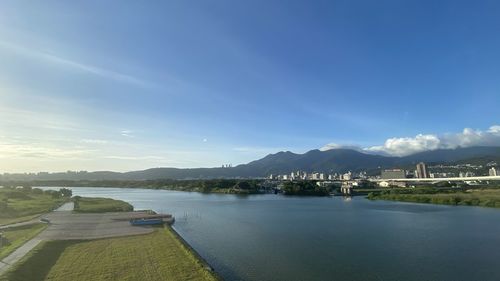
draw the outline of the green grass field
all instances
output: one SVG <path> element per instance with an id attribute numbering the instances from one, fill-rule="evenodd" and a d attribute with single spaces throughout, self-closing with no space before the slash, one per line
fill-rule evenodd
<path id="1" fill-rule="evenodd" d="M 471 206 L 476 206 L 500 208 L 500 189 L 476 189 L 465 191 L 461 191 L 451 192 L 449 191 L 441 193 L 438 191 L 434 193 L 419 193 L 418 189 L 410 193 L 406 193 L 406 190 L 399 191 L 396 189 L 392 191 L 382 192 L 377 194 L 373 193 L 368 196 L 369 199 L 375 199 L 399 201 L 423 203 Z"/>
<path id="2" fill-rule="evenodd" d="M 132 281 L 141 280 L 157 281 L 200 280 L 217 280 L 216 278 L 175 235 L 170 227 L 160 228 L 151 234 L 135 236 L 87 241 L 51 241 L 45 242 L 38 246 L 10 270 L 0 278 L 1 281 L 41 280 L 62 281 L 70 280 L 75 281 L 128 280 Z"/>
<path id="3" fill-rule="evenodd" d="M 15 190 L 3 188 L 0 188 L 0 225 L 4 225 L 29 220 L 39 215 L 50 211 L 56 208 L 63 203 L 66 199 L 62 197 L 56 198 L 50 194 L 45 193 L 41 191 L 34 191 L 24 192 L 19 190 Z"/>
<path id="4" fill-rule="evenodd" d="M 34 237 L 48 226 L 45 224 L 41 223 L 2 230 L 0 230 L 0 233 L 2 233 L 2 238 L 0 250 L 0 260 L 4 258 L 28 241 Z"/>
<path id="5" fill-rule="evenodd" d="M 101 198 L 79 197 L 74 197 L 75 207 L 73 211 L 83 213 L 95 213 L 110 212 L 133 211 L 133 206 L 126 202 L 120 200 L 116 200 L 107 198 Z"/>

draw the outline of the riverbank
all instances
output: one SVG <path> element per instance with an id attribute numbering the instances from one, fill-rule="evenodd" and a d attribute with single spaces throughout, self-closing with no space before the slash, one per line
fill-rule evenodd
<path id="1" fill-rule="evenodd" d="M 50 280 L 55 281 L 72 280 L 76 281 L 83 280 L 170 280 L 196 280 L 205 281 L 218 280 L 215 274 L 205 268 L 205 264 L 189 251 L 176 236 L 169 226 L 162 228 L 158 228 L 150 234 L 91 240 L 64 240 L 46 241 L 39 245 L 27 256 L 18 263 L 0 279 L 4 281 L 37 280 Z"/>
<path id="2" fill-rule="evenodd" d="M 408 202 L 452 205 L 469 206 L 477 206 L 495 208 L 500 208 L 500 189 L 471 189 L 463 191 L 461 190 L 452 190 L 448 189 L 444 190 L 424 188 L 419 189 L 394 189 L 382 191 L 377 193 L 373 192 L 368 194 L 367 198 L 371 200 L 387 200 Z"/>
<path id="3" fill-rule="evenodd" d="M 182 244 L 185 249 L 192 255 L 203 265 L 205 269 L 212 273 L 212 274 L 215 279 L 215 280 L 222 281 L 222 277 L 218 275 L 209 263 L 185 240 L 173 227 L 169 226 L 170 229 L 175 236 Z"/>
<path id="4" fill-rule="evenodd" d="M 43 215 L 51 223 L 46 230 L 46 225 L 38 226 L 25 226 L 26 231 L 7 233 L 10 242 L 12 234 L 24 239 L 11 240 L 16 248 L 35 236 L 38 242 L 18 259 L 0 278 L 1 281 L 12 280 L 134 280 L 221 280 L 210 267 L 170 226 L 160 227 L 135 227 L 130 225 L 128 221 L 119 218 L 136 214 L 130 212 L 134 208 L 129 203 L 115 199 L 77 197 L 74 201 L 78 202 L 79 212 L 73 212 L 72 208 Z M 10 254 L 15 248 L 2 248 L 2 256 Z M 96 210 L 103 211 L 98 214 Z"/>

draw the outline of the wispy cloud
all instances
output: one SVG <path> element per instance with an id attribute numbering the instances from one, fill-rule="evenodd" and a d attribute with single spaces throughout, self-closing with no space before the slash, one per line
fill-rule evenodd
<path id="1" fill-rule="evenodd" d="M 42 51 L 3 41 L 0 41 L 0 47 L 28 57 L 35 58 L 50 63 L 59 65 L 65 67 L 99 76 L 103 78 L 110 79 L 120 82 L 131 84 L 145 88 L 155 87 L 154 83 L 145 80 L 131 75 L 122 73 L 112 70 L 103 68 L 93 65 L 80 62 Z"/>
<path id="2" fill-rule="evenodd" d="M 387 139 L 383 145 L 364 147 L 353 145 L 340 145 L 333 143 L 328 144 L 321 148 L 321 150 L 326 150 L 338 148 L 349 148 L 367 152 L 398 156 L 403 156 L 425 151 L 440 149 L 450 149 L 460 147 L 483 146 L 500 146 L 500 125 L 493 125 L 486 131 L 473 129 L 469 128 L 465 128 L 462 132 L 458 133 L 440 135 L 432 134 L 419 134 L 414 137 L 396 137 Z"/>
<path id="3" fill-rule="evenodd" d="M 41 128 L 46 129 L 62 131 L 72 131 L 81 130 L 81 125 L 65 115 L 57 114 L 57 113 L 40 110 L 29 110 L 13 108 L 9 106 L 0 105 L 0 124 L 18 127 L 25 127 L 39 129 Z"/>
<path id="4" fill-rule="evenodd" d="M 0 141 L 0 158 L 11 159 L 17 158 L 28 159 L 73 159 L 80 158 L 94 151 L 94 150 L 83 149 L 75 147 L 71 148 L 66 148 L 54 147 L 41 144 L 34 144 L 16 143 L 10 142 Z"/>
<path id="5" fill-rule="evenodd" d="M 123 136 L 126 137 L 134 137 L 133 132 L 134 131 L 128 130 L 123 130 L 119 133 Z"/>
<path id="6" fill-rule="evenodd" d="M 126 156 L 112 155 L 110 156 L 106 156 L 103 158 L 107 159 L 126 160 L 167 160 L 163 157 L 159 156 Z"/>
<path id="7" fill-rule="evenodd" d="M 107 144 L 108 142 L 107 140 L 97 139 L 82 139 L 81 141 L 82 143 L 91 144 Z"/>

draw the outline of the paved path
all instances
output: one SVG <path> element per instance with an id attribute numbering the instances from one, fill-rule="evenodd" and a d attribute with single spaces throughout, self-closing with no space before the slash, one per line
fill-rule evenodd
<path id="1" fill-rule="evenodd" d="M 42 232 L 34 238 L 26 243 L 0 262 L 0 275 L 4 273 L 9 267 L 18 261 L 41 242 L 44 240 L 51 240 L 92 239 L 125 236 L 151 233 L 154 229 L 148 226 L 136 227 L 138 226 L 131 226 L 128 220 L 123 220 L 124 217 L 131 216 L 136 216 L 139 212 L 100 213 L 92 214 L 81 214 L 72 212 L 74 206 L 72 202 L 65 204 L 56 210 L 41 217 L 51 220 L 49 226 Z M 20 224 L 14 224 L 7 227 L 12 227 Z"/>
<path id="2" fill-rule="evenodd" d="M 1 261 L 0 264 L 0 275 L 1 275 L 12 265 L 18 261 L 34 248 L 43 240 L 41 238 L 36 237 L 31 240 L 27 242 L 12 253 Z"/>
<path id="3" fill-rule="evenodd" d="M 74 209 L 74 202 L 68 202 L 64 204 L 55 210 L 54 211 L 54 212 L 69 211 L 73 211 Z"/>

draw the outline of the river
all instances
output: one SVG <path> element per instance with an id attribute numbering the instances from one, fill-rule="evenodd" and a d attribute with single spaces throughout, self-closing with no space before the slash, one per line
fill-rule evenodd
<path id="1" fill-rule="evenodd" d="M 124 188 L 89 188 L 73 187 L 73 195 L 114 198 L 129 202 L 137 209 L 150 209 L 160 212 L 173 214 L 176 219 L 174 228 L 200 255 L 206 259 L 225 280 L 365 280 L 500 280 L 500 210 L 476 207 L 462 207 L 368 200 L 362 197 L 347 199 L 340 197 L 288 197 L 270 194 L 245 196 Z"/>

